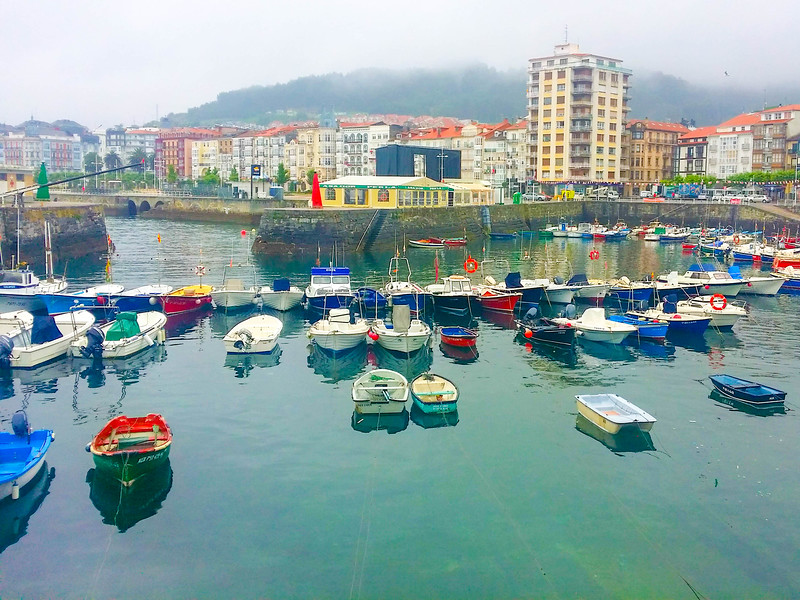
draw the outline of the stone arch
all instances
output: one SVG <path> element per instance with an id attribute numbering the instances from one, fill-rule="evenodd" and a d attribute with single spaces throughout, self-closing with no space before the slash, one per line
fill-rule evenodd
<path id="1" fill-rule="evenodd" d="M 130 199 L 128 199 L 127 204 L 128 210 L 128 214 L 131 216 L 136 216 L 138 212 L 137 206 L 136 205 L 134 201 Z"/>
<path id="2" fill-rule="evenodd" d="M 159 201 L 158 200 L 153 208 L 156 209 L 160 208 L 160 207 L 164 206 L 164 202 L 160 200 Z"/>
<path id="3" fill-rule="evenodd" d="M 150 210 L 151 210 L 151 206 L 149 202 L 147 200 L 143 200 L 145 201 L 142 201 L 139 207 L 139 212 L 146 212 Z"/>

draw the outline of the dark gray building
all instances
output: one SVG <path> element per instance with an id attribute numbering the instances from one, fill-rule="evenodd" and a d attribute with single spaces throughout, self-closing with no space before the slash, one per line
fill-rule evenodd
<path id="1" fill-rule="evenodd" d="M 424 176 L 437 181 L 445 179 L 461 179 L 461 152 L 456 150 L 392 144 L 376 149 L 376 176 Z"/>

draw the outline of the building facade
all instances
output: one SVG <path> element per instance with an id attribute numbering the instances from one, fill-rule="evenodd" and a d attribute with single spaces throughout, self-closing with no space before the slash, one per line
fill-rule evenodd
<path id="1" fill-rule="evenodd" d="M 575 183 L 582 184 L 617 183 L 621 181 L 620 166 L 622 138 L 628 107 L 631 71 L 620 66 L 621 60 L 580 52 L 578 44 L 563 44 L 555 46 L 553 55 L 529 60 L 527 99 L 528 97 L 529 145 L 527 175 L 531 179 L 554 184 Z"/>
<path id="2" fill-rule="evenodd" d="M 678 146 L 679 137 L 687 132 L 688 128 L 678 123 L 669 123 L 637 119 L 629 122 L 626 126 L 630 133 L 630 150 L 628 156 L 630 167 L 630 174 L 629 181 L 633 189 L 633 195 L 637 194 L 642 189 L 651 189 L 663 180 L 670 179 L 674 176 L 675 153 Z"/>
<path id="3" fill-rule="evenodd" d="M 794 161 L 791 152 L 792 144 L 788 142 L 800 134 L 800 105 L 791 105 L 764 110 L 759 115 L 759 121 L 752 125 L 753 147 L 752 167 L 754 171 L 766 171 L 789 170 L 795 167 Z"/>
<path id="4" fill-rule="evenodd" d="M 708 147 L 707 174 L 724 180 L 731 175 L 753 171 L 753 141 L 752 126 L 760 121 L 760 113 L 743 113 L 717 126 L 715 131 L 708 135 Z"/>
<path id="5" fill-rule="evenodd" d="M 680 136 L 675 151 L 673 176 L 685 177 L 690 175 L 703 176 L 707 175 L 708 145 L 708 136 L 716 132 L 716 126 L 707 126 L 688 131 Z"/>

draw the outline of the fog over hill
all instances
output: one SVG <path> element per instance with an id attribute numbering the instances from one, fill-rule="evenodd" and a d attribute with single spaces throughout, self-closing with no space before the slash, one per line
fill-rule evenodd
<path id="1" fill-rule="evenodd" d="M 233 122 L 265 125 L 275 120 L 286 122 L 318 118 L 323 111 L 333 111 L 337 114 L 367 113 L 445 116 L 496 123 L 504 118 L 515 119 L 526 114 L 526 70 L 499 71 L 485 65 L 476 64 L 459 68 L 398 70 L 364 69 L 345 74 L 338 73 L 301 77 L 285 83 L 268 86 L 257 86 L 220 93 L 216 100 L 190 109 L 185 113 L 172 113 L 161 120 L 161 126 L 206 125 L 224 122 Z M 737 114 L 780 104 L 800 103 L 800 84 L 795 83 L 776 85 L 767 89 L 704 86 L 662 73 L 635 72 L 632 81 L 630 118 L 647 118 L 664 121 L 692 120 L 699 126 L 719 123 Z"/>

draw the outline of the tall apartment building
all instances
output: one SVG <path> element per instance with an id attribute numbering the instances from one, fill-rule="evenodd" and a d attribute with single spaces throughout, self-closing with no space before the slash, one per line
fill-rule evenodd
<path id="1" fill-rule="evenodd" d="M 707 174 L 723 179 L 735 174 L 753 171 L 753 136 L 752 127 L 760 122 L 760 112 L 741 114 L 717 126 L 715 131 L 708 135 L 708 147 Z"/>
<path id="2" fill-rule="evenodd" d="M 179 178 L 192 177 L 192 141 L 215 138 L 221 135 L 219 131 L 197 128 L 177 128 L 161 131 L 155 141 L 155 168 L 158 178 L 166 177 L 169 171 L 171 165 Z"/>
<path id="3" fill-rule="evenodd" d="M 634 194 L 645 186 L 658 184 L 662 180 L 673 178 L 674 172 L 674 162 L 680 136 L 688 131 L 687 127 L 679 123 L 670 123 L 637 119 L 629 122 L 626 126 L 630 131 L 630 150 L 628 155 L 630 167 L 630 182 L 634 189 Z"/>
<path id="4" fill-rule="evenodd" d="M 792 145 L 789 141 L 796 141 L 800 130 L 800 105 L 796 104 L 763 110 L 759 115 L 760 120 L 752 126 L 753 142 L 753 149 L 752 166 L 754 171 L 766 171 L 789 170 L 796 167 L 795 162 L 795 157 L 791 152 Z"/>
<path id="5" fill-rule="evenodd" d="M 529 151 L 527 174 L 529 179 L 556 184 L 576 183 L 581 184 L 614 183 L 620 182 L 622 137 L 627 113 L 631 71 L 620 66 L 621 60 L 581 52 L 577 44 L 556 45 L 552 56 L 529 59 L 528 88 Z"/>

